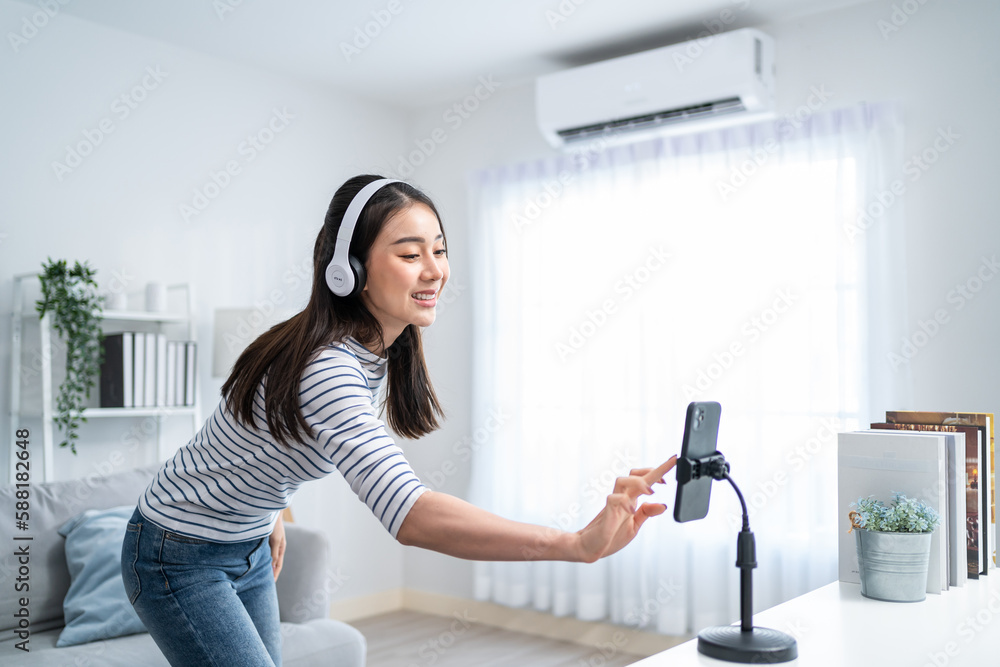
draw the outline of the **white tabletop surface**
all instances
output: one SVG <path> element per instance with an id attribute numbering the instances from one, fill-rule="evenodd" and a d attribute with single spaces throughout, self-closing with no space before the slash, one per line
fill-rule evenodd
<path id="1" fill-rule="evenodd" d="M 939 595 L 928 594 L 926 600 L 915 603 L 892 603 L 863 598 L 860 593 L 860 585 L 835 582 L 755 615 L 752 624 L 781 631 L 796 637 L 799 658 L 784 665 L 825 666 L 950 667 L 959 666 L 994 667 L 1000 664 L 1000 571 L 994 569 L 989 576 L 967 582 L 964 587 L 954 587 Z M 698 654 L 696 639 L 635 663 L 633 667 L 673 667 L 732 664 Z"/>

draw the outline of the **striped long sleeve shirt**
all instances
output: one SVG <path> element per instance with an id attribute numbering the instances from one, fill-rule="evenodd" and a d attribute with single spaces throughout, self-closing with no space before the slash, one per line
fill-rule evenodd
<path id="1" fill-rule="evenodd" d="M 387 370 L 386 362 L 351 338 L 320 349 L 305 367 L 300 383 L 300 407 L 309 428 L 308 436 L 288 448 L 273 441 L 266 426 L 263 397 L 267 378 L 259 386 L 253 410 L 258 429 L 247 428 L 227 410 L 224 399 L 193 438 L 165 463 L 139 499 L 139 511 L 147 519 L 172 532 L 211 541 L 234 542 L 269 536 L 279 511 L 287 506 L 296 490 L 306 481 L 317 479 L 338 471 L 394 538 L 413 503 L 426 490 L 376 415 L 376 398 Z"/>

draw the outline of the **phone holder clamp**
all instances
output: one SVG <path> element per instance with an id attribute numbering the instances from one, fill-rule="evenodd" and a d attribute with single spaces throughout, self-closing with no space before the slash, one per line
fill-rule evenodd
<path id="1" fill-rule="evenodd" d="M 701 458 L 695 459 L 684 457 L 677 459 L 677 481 L 681 484 L 704 477 L 710 477 L 716 480 L 721 480 L 726 478 L 730 469 L 730 465 L 721 453 L 717 451 L 711 455 Z"/>

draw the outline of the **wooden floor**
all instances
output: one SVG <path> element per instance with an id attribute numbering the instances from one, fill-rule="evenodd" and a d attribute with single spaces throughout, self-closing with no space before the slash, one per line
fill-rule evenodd
<path id="1" fill-rule="evenodd" d="M 642 658 L 619 651 L 612 652 L 610 646 L 604 650 L 497 628 L 454 617 L 450 618 L 409 611 L 399 611 L 350 622 L 365 635 L 368 643 L 367 667 L 490 667 L 511 666 L 546 667 L 622 667 Z"/>

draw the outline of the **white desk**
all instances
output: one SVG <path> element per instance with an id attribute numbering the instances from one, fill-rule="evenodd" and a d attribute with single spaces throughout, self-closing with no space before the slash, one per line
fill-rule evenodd
<path id="1" fill-rule="evenodd" d="M 755 615 L 754 625 L 780 630 L 797 638 L 799 659 L 782 664 L 792 666 L 895 667 L 1000 666 L 1000 571 L 994 570 L 990 575 L 938 595 L 929 594 L 924 601 L 916 603 L 889 603 L 861 597 L 860 585 L 835 582 Z M 698 665 L 735 665 L 700 655 L 696 639 L 635 663 L 633 667 L 678 667 Z"/>

